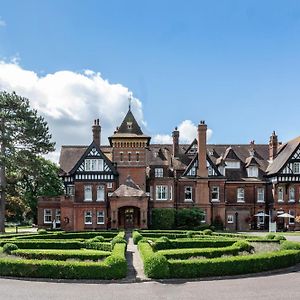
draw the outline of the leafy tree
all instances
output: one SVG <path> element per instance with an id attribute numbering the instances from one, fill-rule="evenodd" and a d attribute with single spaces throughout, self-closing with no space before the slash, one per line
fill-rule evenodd
<path id="1" fill-rule="evenodd" d="M 201 220 L 203 219 L 204 213 L 201 209 L 195 208 L 185 208 L 181 209 L 178 209 L 176 215 L 177 227 L 183 227 L 193 229 L 191 228 L 197 227 L 201 225 Z"/>
<path id="2" fill-rule="evenodd" d="M 43 117 L 39 116 L 36 110 L 30 108 L 29 100 L 14 93 L 1 92 L 0 96 L 0 176 L 0 231 L 5 233 L 5 208 L 7 188 L 7 178 L 6 173 L 16 162 L 15 158 L 21 153 L 24 158 L 27 154 L 30 157 L 41 154 L 45 154 L 54 150 L 55 143 L 51 142 L 51 136 L 46 122 Z M 17 166 L 22 169 L 22 164 Z"/>

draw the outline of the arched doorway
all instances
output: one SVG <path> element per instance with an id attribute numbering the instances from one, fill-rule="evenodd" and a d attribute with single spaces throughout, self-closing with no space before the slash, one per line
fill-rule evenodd
<path id="1" fill-rule="evenodd" d="M 118 209 L 118 222 L 119 228 L 122 228 L 127 229 L 140 227 L 140 209 L 136 207 L 130 206 L 126 206 Z"/>

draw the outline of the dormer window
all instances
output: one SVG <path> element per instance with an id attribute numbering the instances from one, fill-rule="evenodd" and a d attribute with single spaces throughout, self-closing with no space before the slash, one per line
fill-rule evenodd
<path id="1" fill-rule="evenodd" d="M 258 167 L 256 166 L 249 166 L 247 169 L 248 178 L 249 177 L 258 177 Z"/>
<path id="2" fill-rule="evenodd" d="M 163 177 L 163 168 L 155 168 L 155 176 L 156 178 Z"/>
<path id="3" fill-rule="evenodd" d="M 134 123 L 130 122 L 127 122 L 127 127 L 128 129 L 132 129 L 132 124 Z"/>
<path id="4" fill-rule="evenodd" d="M 219 169 L 219 172 L 223 175 L 225 175 L 225 167 L 223 166 L 219 166 L 218 171 Z"/>
<path id="5" fill-rule="evenodd" d="M 238 161 L 226 161 L 226 169 L 239 169 L 240 167 L 240 162 Z"/>

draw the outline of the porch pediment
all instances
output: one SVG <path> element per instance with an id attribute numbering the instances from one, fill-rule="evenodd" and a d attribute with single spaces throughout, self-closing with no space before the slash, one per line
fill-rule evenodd
<path id="1" fill-rule="evenodd" d="M 122 185 L 109 196 L 112 197 L 147 197 L 147 195 L 143 190 L 130 187 L 124 184 Z"/>

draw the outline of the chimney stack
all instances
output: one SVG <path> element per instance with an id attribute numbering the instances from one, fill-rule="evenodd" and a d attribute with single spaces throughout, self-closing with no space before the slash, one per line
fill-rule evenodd
<path id="1" fill-rule="evenodd" d="M 174 157 L 178 157 L 179 153 L 179 132 L 177 127 L 174 128 L 176 129 L 172 132 L 173 142 L 173 155 Z"/>
<path id="2" fill-rule="evenodd" d="M 274 130 L 271 136 L 270 135 L 269 148 L 269 160 L 272 161 L 274 160 L 277 154 L 278 146 L 278 137 L 275 132 Z"/>
<path id="3" fill-rule="evenodd" d="M 206 142 L 207 126 L 205 123 L 205 121 L 200 121 L 200 123 L 198 126 L 198 163 L 197 176 L 202 177 L 208 177 L 207 163 L 206 160 Z"/>
<path id="4" fill-rule="evenodd" d="M 101 137 L 101 127 L 99 121 L 99 119 L 95 119 L 94 122 L 93 127 L 92 125 L 93 140 L 95 143 L 96 144 L 100 147 Z"/>

